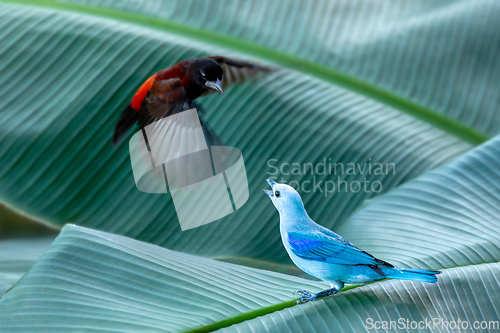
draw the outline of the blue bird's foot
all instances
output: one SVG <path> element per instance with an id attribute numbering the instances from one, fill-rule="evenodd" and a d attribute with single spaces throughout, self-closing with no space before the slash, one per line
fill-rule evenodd
<path id="1" fill-rule="evenodd" d="M 313 294 L 305 290 L 298 290 L 294 292 L 303 295 L 294 303 L 297 304 L 301 304 L 318 299 L 335 294 L 340 290 L 336 288 L 332 288 Z"/>
<path id="2" fill-rule="evenodd" d="M 309 301 L 313 300 L 314 296 L 315 295 L 306 290 L 297 290 L 293 292 L 301 295 L 303 295 L 294 303 L 296 304 L 300 304 L 305 303 Z"/>
<path id="3" fill-rule="evenodd" d="M 313 294 L 306 290 L 302 289 L 303 290 L 298 290 L 294 291 L 294 295 L 295 293 L 305 296 L 313 296 Z"/>

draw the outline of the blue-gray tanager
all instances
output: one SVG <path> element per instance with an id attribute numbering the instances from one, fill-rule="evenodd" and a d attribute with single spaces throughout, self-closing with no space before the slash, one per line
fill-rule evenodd
<path id="1" fill-rule="evenodd" d="M 295 291 L 302 295 L 296 303 L 302 303 L 334 294 L 341 290 L 345 283 L 361 284 L 389 278 L 434 283 L 438 281 L 436 275 L 441 271 L 398 268 L 389 263 L 379 259 L 360 249 L 334 232 L 314 222 L 308 215 L 300 196 L 291 186 L 277 183 L 272 180 L 267 180 L 273 191 L 263 190 L 268 194 L 279 213 L 280 219 L 280 230 L 282 241 L 287 252 L 291 259 L 300 269 L 309 274 L 324 281 L 331 283 L 331 288 L 314 294 L 304 290 Z"/>

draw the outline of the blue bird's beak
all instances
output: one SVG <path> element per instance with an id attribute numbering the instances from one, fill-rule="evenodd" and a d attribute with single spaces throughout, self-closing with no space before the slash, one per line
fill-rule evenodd
<path id="1" fill-rule="evenodd" d="M 276 182 L 270 179 L 266 179 L 270 186 L 272 187 L 277 184 Z"/>
<path id="2" fill-rule="evenodd" d="M 264 194 L 265 192 L 271 199 L 273 196 L 273 192 L 270 190 L 263 190 Z"/>
<path id="3" fill-rule="evenodd" d="M 264 194 L 265 192 L 271 199 L 274 195 L 274 194 L 272 190 L 263 190 Z M 266 179 L 269 184 L 271 187 L 271 189 L 274 185 L 278 184 L 276 182 L 270 179 Z"/>

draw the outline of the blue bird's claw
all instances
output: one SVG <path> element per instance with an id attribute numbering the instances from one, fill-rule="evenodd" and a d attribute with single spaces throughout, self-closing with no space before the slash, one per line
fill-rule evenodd
<path id="1" fill-rule="evenodd" d="M 318 299 L 335 294 L 340 290 L 336 288 L 332 288 L 313 294 L 305 290 L 297 290 L 293 293 L 301 294 L 302 296 L 294 303 L 297 304 L 301 304 Z"/>
<path id="2" fill-rule="evenodd" d="M 306 290 L 297 290 L 293 292 L 295 293 L 302 295 L 296 302 L 295 300 L 295 304 L 300 304 L 305 303 L 309 301 L 313 300 L 315 295 Z"/>
<path id="3" fill-rule="evenodd" d="M 299 294 L 305 296 L 309 296 L 307 297 L 313 296 L 313 294 L 306 290 L 296 290 L 295 289 L 294 294 Z"/>

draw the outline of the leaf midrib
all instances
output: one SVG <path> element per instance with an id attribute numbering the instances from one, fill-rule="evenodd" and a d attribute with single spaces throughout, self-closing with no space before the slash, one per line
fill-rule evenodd
<path id="1" fill-rule="evenodd" d="M 212 332 L 244 322 L 250 320 L 254 319 L 258 317 L 270 314 L 274 312 L 286 309 L 295 306 L 295 301 L 299 300 L 297 298 L 287 301 L 286 301 L 257 309 L 252 311 L 246 312 L 215 322 L 195 328 L 184 331 L 184 333 L 205 333 Z M 370 284 L 374 283 L 376 282 L 373 282 L 362 285 L 345 286 L 339 294 L 349 290 Z"/>
<path id="2" fill-rule="evenodd" d="M 273 63 L 293 69 L 360 94 L 371 99 L 382 103 L 436 127 L 464 141 L 474 145 L 478 145 L 488 140 L 489 136 L 480 132 L 436 111 L 426 107 L 372 84 L 363 81 L 335 70 L 286 53 L 279 52 L 269 48 L 225 35 L 206 30 L 140 14 L 99 7 L 45 0 L 38 1 L 34 0 L 0 0 L 0 3 L 9 3 L 17 5 L 27 5 L 61 10 L 93 15 L 110 19 L 132 23 L 177 35 L 244 53 Z"/>

